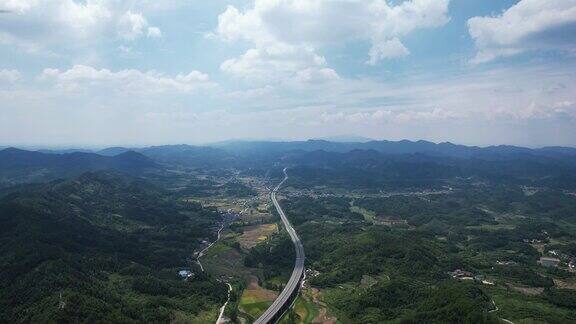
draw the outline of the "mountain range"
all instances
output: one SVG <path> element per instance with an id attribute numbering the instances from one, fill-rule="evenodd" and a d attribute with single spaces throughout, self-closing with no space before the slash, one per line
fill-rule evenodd
<path id="1" fill-rule="evenodd" d="M 174 145 L 154 146 L 139 148 L 112 147 L 94 152 L 84 152 L 79 149 L 69 151 L 27 151 L 14 148 L 8 148 L 0 151 L 0 188 L 21 183 L 40 182 L 77 175 L 87 171 L 110 170 L 133 174 L 141 174 L 149 170 L 160 170 L 168 166 L 177 166 L 207 168 L 243 167 L 264 169 L 279 163 L 295 166 L 305 166 L 316 170 L 323 169 L 365 171 L 369 174 L 378 173 L 397 179 L 418 177 L 437 178 L 441 175 L 448 176 L 478 176 L 496 178 L 535 176 L 542 178 L 551 177 L 558 178 L 571 175 L 576 168 L 576 148 L 564 147 L 547 147 L 534 149 L 514 146 L 497 146 L 481 147 L 423 141 L 406 141 L 333 142 L 324 140 L 309 140 L 289 142 L 233 141 L 218 143 L 208 146 Z"/>
<path id="2" fill-rule="evenodd" d="M 108 170 L 113 170 L 131 174 L 136 174 L 146 170 L 159 168 L 159 166 L 149 158 L 139 153 L 131 151 L 127 151 L 114 156 L 105 156 L 94 153 L 79 152 L 59 154 L 44 153 L 35 151 L 29 151 L 13 148 L 8 148 L 0 151 L 0 188 L 20 183 L 39 182 L 49 181 L 58 178 L 63 178 L 78 175 L 87 171 Z"/>
<path id="3" fill-rule="evenodd" d="M 201 146 L 181 144 L 144 147 L 111 147 L 99 150 L 93 150 L 78 148 L 52 150 L 44 149 L 37 152 L 52 154 L 81 153 L 95 153 L 106 156 L 112 156 L 131 151 L 138 152 L 150 157 L 160 160 L 172 160 L 175 156 L 186 157 L 197 157 L 203 155 L 225 157 L 226 153 L 242 155 L 280 153 L 294 151 L 312 151 L 321 150 L 329 152 L 338 152 L 343 153 L 355 150 L 372 150 L 389 155 L 421 153 L 425 154 L 463 158 L 479 157 L 486 158 L 493 158 L 524 154 L 546 156 L 562 155 L 569 156 L 576 156 L 576 148 L 553 146 L 538 148 L 530 148 L 508 145 L 488 146 L 484 147 L 455 144 L 449 142 L 437 143 L 422 140 L 416 141 L 403 140 L 399 141 L 373 140 L 366 138 L 348 137 L 344 138 L 316 139 L 304 141 L 249 141 L 235 140 L 219 142 Z"/>

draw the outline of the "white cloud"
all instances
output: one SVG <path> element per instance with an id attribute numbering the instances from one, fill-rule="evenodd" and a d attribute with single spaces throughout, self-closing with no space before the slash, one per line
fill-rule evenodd
<path id="1" fill-rule="evenodd" d="M 290 46 L 297 50 L 313 52 L 322 46 L 329 44 L 337 44 L 357 40 L 370 41 L 371 45 L 369 64 L 375 64 L 383 59 L 400 57 L 410 54 L 400 39 L 417 29 L 438 27 L 447 23 L 449 19 L 447 16 L 449 0 L 409 0 L 393 6 L 383 0 L 255 0 L 253 7 L 242 11 L 230 5 L 219 17 L 216 35 L 226 41 L 235 41 L 242 40 L 252 42 L 258 52 L 273 46 Z"/>
<path id="2" fill-rule="evenodd" d="M 118 33 L 120 37 L 129 40 L 133 40 L 140 37 L 145 36 L 152 38 L 160 38 L 162 34 L 161 30 L 157 27 L 149 27 L 149 24 L 146 18 L 140 13 L 135 13 L 131 11 L 128 11 L 120 18 L 119 23 Z"/>
<path id="3" fill-rule="evenodd" d="M 359 39 L 375 41 L 382 41 L 404 36 L 419 28 L 427 28 L 441 26 L 448 22 L 448 0 L 408 0 L 394 6 L 382 0 L 255 0 L 253 8 L 243 11 L 231 6 L 219 16 L 217 34 L 224 39 L 229 40 L 245 39 L 257 43 L 284 42 L 282 43 L 318 45 L 342 42 Z"/>
<path id="4" fill-rule="evenodd" d="M 57 16 L 54 18 L 64 25 L 84 37 L 89 37 L 93 30 L 92 28 L 99 26 L 99 24 L 112 18 L 112 14 L 111 9 L 107 7 L 104 3 L 95 1 L 88 1 L 84 3 L 78 3 L 74 1 L 61 1 L 56 11 Z"/>
<path id="5" fill-rule="evenodd" d="M 234 91 L 227 94 L 227 98 L 228 97 L 235 100 L 238 99 L 250 99 L 250 100 L 266 96 L 270 97 L 274 90 L 274 87 L 268 85 L 260 88 L 253 88 L 245 90 Z"/>
<path id="6" fill-rule="evenodd" d="M 211 82 L 208 75 L 197 71 L 193 71 L 187 74 L 180 74 L 173 77 L 167 76 L 154 72 L 142 72 L 138 70 L 130 69 L 116 71 L 112 71 L 108 69 L 97 69 L 90 66 L 80 65 L 76 65 L 69 69 L 64 71 L 56 69 L 45 69 L 39 78 L 40 80 L 53 82 L 59 88 L 64 90 L 73 92 L 84 91 L 95 91 L 101 94 L 104 93 L 101 89 L 107 89 L 113 92 L 126 92 L 147 94 L 150 93 L 163 93 L 167 92 L 180 93 L 189 93 L 214 87 L 215 83 Z"/>
<path id="7" fill-rule="evenodd" d="M 159 27 L 151 26 L 146 17 L 143 13 L 125 9 L 132 6 L 128 0 L 103 0 L 0 0 L 0 9 L 13 10 L 13 14 L 2 15 L 0 22 L 0 43 L 12 45 L 28 53 L 45 53 L 55 49 L 66 52 L 65 48 L 81 49 L 85 45 L 92 45 L 99 42 L 106 42 L 118 38 L 126 40 L 134 40 L 141 37 L 157 38 L 163 36 Z"/>
<path id="8" fill-rule="evenodd" d="M 4 82 L 13 83 L 19 81 L 21 78 L 21 74 L 19 71 L 12 69 L 0 69 L 0 82 Z"/>
<path id="9" fill-rule="evenodd" d="M 283 85 L 255 87 L 248 90 L 223 93 L 214 88 L 207 75 L 198 72 L 178 75 L 165 75 L 154 72 L 99 69 L 88 66 L 77 66 L 62 70 L 45 70 L 42 82 L 30 81 L 32 89 L 27 87 L 27 80 L 19 81 L 16 87 L 0 87 L 0 100 L 3 104 L 0 122 L 0 136 L 6 140 L 48 141 L 55 143 L 68 140 L 71 133 L 78 142 L 100 141 L 104 144 L 133 142 L 143 144 L 217 140 L 242 137 L 264 138 L 274 134 L 279 137 L 292 138 L 321 137 L 343 134 L 355 134 L 377 138 L 446 140 L 481 143 L 552 144 L 571 144 L 576 133 L 573 126 L 576 119 L 576 79 L 573 65 L 558 62 L 557 65 L 545 64 L 452 75 L 414 75 L 385 82 L 363 78 L 348 79 L 342 78 L 328 82 L 314 82 L 299 87 Z M 533 132 L 526 131 L 527 127 L 538 128 Z M 310 78 L 303 72 L 303 79 Z"/>
<path id="10" fill-rule="evenodd" d="M 22 13 L 28 10 L 38 2 L 37 0 L 0 0 L 0 9 L 11 11 L 15 11 L 19 13 Z"/>
<path id="11" fill-rule="evenodd" d="M 573 41 L 573 36 L 576 29 L 576 0 L 522 0 L 498 16 L 474 17 L 468 20 L 469 35 L 474 39 L 478 52 L 472 63 L 478 63 L 488 62 L 500 57 L 507 57 L 531 50 L 549 50 L 574 51 L 576 47 Z"/>
<path id="12" fill-rule="evenodd" d="M 296 80 L 302 83 L 319 83 L 336 80 L 341 79 L 338 75 L 333 69 L 327 68 L 306 68 L 308 69 L 300 70 L 296 75 Z"/>
<path id="13" fill-rule="evenodd" d="M 328 82 L 311 82 L 307 84 L 293 84 L 288 81 L 282 83 L 256 100 L 247 99 L 235 102 L 250 109 L 289 109 L 293 107 L 317 107 L 325 110 L 328 114 L 337 116 L 341 114 L 349 117 L 341 120 L 357 124 L 368 121 L 379 122 L 385 120 L 392 122 L 413 123 L 434 122 L 447 124 L 464 120 L 471 122 L 488 122 L 505 121 L 509 122 L 537 120 L 571 120 L 576 120 L 576 96 L 572 91 L 576 86 L 576 79 L 572 72 L 574 65 L 544 65 L 529 67 L 502 69 L 456 75 L 422 75 L 406 76 L 401 80 L 383 82 L 366 78 L 348 79 L 344 78 L 332 79 Z"/>
<path id="14" fill-rule="evenodd" d="M 71 0 L 52 1 L 40 0 L 33 1 L 29 0 L 8 0 L 5 6 L 19 9 L 16 15 L 4 15 L 0 25 L 0 29 L 16 38 L 30 41 L 37 40 L 52 41 L 65 34 L 72 38 L 78 39 L 92 36 L 93 33 L 104 30 L 108 22 L 115 17 L 115 9 L 107 0 L 89 0 L 82 2 Z M 69 37 L 60 41 L 70 41 Z"/>
<path id="15" fill-rule="evenodd" d="M 372 65 L 376 65 L 380 61 L 384 59 L 388 59 L 399 58 L 404 57 L 410 54 L 409 50 L 402 44 L 398 38 L 392 38 L 394 39 L 384 41 L 379 43 L 375 43 L 372 47 L 369 53 L 370 58 L 367 62 L 367 64 Z"/>
<path id="16" fill-rule="evenodd" d="M 242 11 L 230 5 L 219 17 L 217 29 L 213 35 L 227 42 L 246 41 L 255 46 L 239 57 L 230 59 L 222 63 L 221 70 L 246 81 L 266 83 L 323 82 L 338 79 L 338 74 L 328 66 L 325 58 L 317 53 L 322 46 L 360 40 L 371 42 L 372 46 L 367 63 L 374 65 L 385 59 L 399 58 L 408 55 L 409 51 L 399 39 L 419 28 L 437 27 L 446 23 L 449 0 L 410 0 L 394 6 L 390 5 L 384 0 L 255 0 L 253 7 Z"/>
<path id="17" fill-rule="evenodd" d="M 337 75 L 335 71 L 326 67 L 326 62 L 324 58 L 316 54 L 313 49 L 279 43 L 269 46 L 251 49 L 238 58 L 227 60 L 221 64 L 221 70 L 229 74 L 247 81 L 257 83 L 262 82 L 266 83 L 271 82 L 282 82 L 286 80 L 295 78 L 302 81 L 310 80 L 315 77 L 319 81 L 328 77 L 336 79 Z"/>
<path id="18" fill-rule="evenodd" d="M 330 124 L 337 123 L 345 123 L 357 125 L 382 125 L 386 123 L 401 123 L 408 124 L 425 122 L 423 123 L 446 121 L 464 117 L 454 112 L 438 108 L 426 111 L 410 110 L 401 110 L 377 109 L 369 111 L 344 113 L 340 112 L 336 113 L 324 112 L 319 116 L 322 123 Z"/>
<path id="19" fill-rule="evenodd" d="M 157 27 L 149 27 L 147 31 L 147 36 L 151 38 L 161 38 L 163 34 L 162 34 L 161 30 Z"/>
<path id="20" fill-rule="evenodd" d="M 142 36 L 144 29 L 149 25 L 145 17 L 139 13 L 135 13 L 128 11 L 120 18 L 119 25 L 119 29 L 118 34 L 123 38 L 131 40 Z"/>

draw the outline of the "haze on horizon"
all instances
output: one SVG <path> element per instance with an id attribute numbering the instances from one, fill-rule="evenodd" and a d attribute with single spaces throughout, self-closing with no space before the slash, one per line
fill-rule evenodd
<path id="1" fill-rule="evenodd" d="M 143 145 L 214 142 L 230 139 L 301 139 L 352 136 L 392 140 L 410 139 L 473 145 L 511 144 L 532 147 L 555 145 L 576 146 L 576 0 L 511 0 L 493 1 L 471 0 L 200 0 L 130 1 L 96 0 L 0 0 L 0 146 L 16 145 L 73 146 Z"/>

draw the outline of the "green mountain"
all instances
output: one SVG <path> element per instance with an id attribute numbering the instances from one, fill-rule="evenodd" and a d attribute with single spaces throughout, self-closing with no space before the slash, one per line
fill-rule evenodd
<path id="1" fill-rule="evenodd" d="M 54 322 L 118 322 L 122 323 L 143 322 L 167 322 L 177 320 L 190 321 L 206 310 L 212 310 L 225 301 L 227 292 L 224 285 L 199 272 L 194 277 L 184 281 L 178 275 L 177 270 L 190 267 L 189 257 L 197 246 L 199 239 L 213 235 L 210 229 L 220 217 L 218 213 L 195 204 L 183 204 L 173 199 L 165 192 L 147 183 L 113 173 L 98 172 L 84 174 L 74 179 L 35 186 L 18 193 L 9 194 L 0 200 L 0 314 L 0 318 L 9 323 Z"/>
<path id="2" fill-rule="evenodd" d="M 92 153 L 79 152 L 60 154 L 54 154 L 22 150 L 14 148 L 8 148 L 0 151 L 0 188 L 22 183 L 43 182 L 75 176 L 88 171 L 109 170 L 120 171 L 124 173 L 135 174 L 139 174 L 148 170 L 153 170 L 159 168 L 157 164 L 147 157 L 141 154 L 131 151 L 125 152 L 115 156 L 104 156 Z"/>

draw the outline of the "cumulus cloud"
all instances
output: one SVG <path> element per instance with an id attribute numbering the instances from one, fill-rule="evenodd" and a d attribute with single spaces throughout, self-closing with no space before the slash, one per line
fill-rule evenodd
<path id="1" fill-rule="evenodd" d="M 160 29 L 156 27 L 149 27 L 149 24 L 146 18 L 140 13 L 135 13 L 131 11 L 127 11 L 119 20 L 119 28 L 118 32 L 121 37 L 125 39 L 132 40 L 140 37 L 145 36 L 153 38 L 158 38 L 162 36 L 162 33 Z"/>
<path id="2" fill-rule="evenodd" d="M 300 70 L 296 75 L 296 80 L 302 83 L 319 83 L 336 80 L 341 79 L 338 75 L 333 69 L 327 68 L 306 68 L 308 69 Z"/>
<path id="3" fill-rule="evenodd" d="M 251 100 L 264 97 L 265 96 L 270 96 L 274 92 L 274 88 L 268 85 L 260 88 L 253 88 L 245 90 L 233 91 L 227 94 L 227 97 L 235 100 L 238 99 L 249 99 Z"/>
<path id="4" fill-rule="evenodd" d="M 448 22 L 448 0 L 409 0 L 396 5 L 391 5 L 384 0 L 255 0 L 253 8 L 241 11 L 231 5 L 219 17 L 217 34 L 224 39 L 229 40 L 245 39 L 258 44 L 277 42 L 299 45 L 321 45 L 331 43 L 339 43 L 354 40 L 369 40 L 374 44 L 393 40 L 406 35 L 418 28 L 427 28 L 441 26 Z"/>
<path id="5" fill-rule="evenodd" d="M 317 53 L 318 49 L 329 44 L 340 44 L 352 41 L 366 41 L 372 44 L 367 63 L 374 65 L 385 59 L 398 58 L 408 55 L 409 51 L 400 39 L 417 29 L 443 26 L 449 21 L 448 14 L 449 0 L 408 0 L 393 6 L 384 0 L 255 0 L 253 6 L 243 11 L 231 5 L 219 16 L 217 29 L 213 35 L 225 41 L 246 41 L 256 46 L 240 57 L 226 61 L 222 66 L 223 71 L 239 74 L 260 76 L 280 70 L 283 76 L 301 74 L 300 70 L 315 68 L 321 73 L 326 67 L 325 59 Z"/>
<path id="6" fill-rule="evenodd" d="M 128 11 L 120 18 L 119 25 L 119 35 L 126 39 L 134 39 L 138 37 L 142 36 L 143 32 L 148 24 L 147 20 L 139 13 L 135 13 Z"/>
<path id="7" fill-rule="evenodd" d="M 13 11 L 13 14 L 3 15 L 0 21 L 0 41 L 5 44 L 14 45 L 18 48 L 30 53 L 40 53 L 50 48 L 55 48 L 60 46 L 69 47 L 78 47 L 78 42 L 93 43 L 99 41 L 106 41 L 117 37 L 121 39 L 132 40 L 142 37 L 156 38 L 163 36 L 159 27 L 151 26 L 147 19 L 142 12 L 126 10 L 129 1 L 101 0 L 61 0 L 57 1 L 47 0 L 0 0 L 0 9 Z"/>
<path id="8" fill-rule="evenodd" d="M 151 38 L 161 38 L 163 34 L 162 34 L 161 30 L 157 27 L 149 27 L 147 30 L 147 36 Z"/>
<path id="9" fill-rule="evenodd" d="M 533 50 L 547 50 L 572 51 L 576 50 L 576 46 L 573 41 L 573 36 L 576 31 L 576 0 L 522 0 L 502 13 L 496 16 L 474 17 L 468 20 L 469 34 L 475 42 L 478 52 L 472 63 L 484 63 L 500 57 L 506 57 Z"/>
<path id="10" fill-rule="evenodd" d="M 326 62 L 324 58 L 316 54 L 312 49 L 284 44 L 276 44 L 272 46 L 251 49 L 241 56 L 237 58 L 227 60 L 221 64 L 221 70 L 232 75 L 245 80 L 255 82 L 262 82 L 281 81 L 293 78 L 303 81 L 310 81 L 315 80 L 319 82 L 338 77 L 335 71 L 326 67 Z"/>
<path id="11" fill-rule="evenodd" d="M 375 65 L 383 59 L 388 59 L 405 57 L 410 53 L 408 49 L 402 44 L 398 38 L 393 38 L 393 39 L 374 44 L 369 53 L 370 59 L 366 62 L 370 65 Z"/>
<path id="12" fill-rule="evenodd" d="M 21 116 L 34 116 L 40 125 L 47 119 L 36 140 L 46 140 L 53 132 L 62 130 L 62 137 L 50 140 L 55 141 L 69 139 L 71 119 L 80 124 L 77 141 L 93 141 L 91 136 L 81 136 L 83 129 L 92 127 L 97 135 L 103 129 L 111 130 L 102 141 L 128 142 L 132 140 L 146 144 L 150 141 L 179 142 L 187 140 L 219 140 L 235 137 L 266 137 L 270 134 L 288 138 L 320 137 L 345 133 L 384 138 L 418 138 L 454 140 L 454 134 L 458 134 L 458 141 L 474 141 L 478 143 L 500 143 L 502 138 L 515 143 L 571 144 L 576 116 L 576 78 L 571 65 L 548 65 L 492 70 L 460 75 L 417 75 L 413 78 L 383 82 L 372 79 L 340 79 L 321 83 L 313 81 L 305 86 L 290 88 L 288 92 L 283 87 L 263 86 L 225 94 L 214 88 L 209 76 L 199 72 L 176 75 L 170 75 L 134 70 L 112 70 L 83 66 L 74 66 L 68 69 L 46 69 L 40 82 L 32 82 L 36 92 L 20 87 L 26 80 L 19 82 L 17 87 L 0 87 L 0 99 L 5 105 L 0 123 L 0 134 L 6 138 L 28 138 L 29 128 L 22 127 Z M 526 138 L 526 127 L 543 127 L 547 128 Z M 310 80 L 308 73 L 302 72 L 302 78 Z M 214 132 L 214 120 L 221 126 Z"/>
<path id="13" fill-rule="evenodd" d="M 112 71 L 108 69 L 97 69 L 90 66 L 80 65 L 76 65 L 69 69 L 62 71 L 58 69 L 45 69 L 42 73 L 39 79 L 43 81 L 53 82 L 59 88 L 68 91 L 100 91 L 104 88 L 114 91 L 137 93 L 162 93 L 166 92 L 185 93 L 190 93 L 216 86 L 215 83 L 211 82 L 208 75 L 197 71 L 193 71 L 187 74 L 180 74 L 173 77 L 167 76 L 154 72 L 142 72 L 138 70 L 130 69 L 116 71 Z"/>
<path id="14" fill-rule="evenodd" d="M 374 124 L 386 121 L 398 123 L 421 123 L 426 122 L 445 123 L 465 121 L 492 122 L 507 120 L 512 122 L 536 120 L 574 120 L 576 116 L 576 96 L 572 90 L 576 87 L 576 77 L 571 72 L 573 67 L 545 65 L 531 67 L 499 69 L 460 75 L 419 75 L 409 79 L 384 82 L 366 78 L 347 79 L 341 78 L 324 83 L 314 82 L 299 87 L 288 84 L 283 84 L 275 88 L 268 88 L 264 96 L 255 101 L 250 99 L 241 102 L 241 106 L 256 109 L 260 107 L 274 107 L 275 111 L 292 107 L 318 107 L 326 110 L 326 114 L 333 118 L 342 117 L 341 122 L 357 124 L 366 123 Z"/>
<path id="15" fill-rule="evenodd" d="M 0 0 L 0 9 L 22 13 L 28 10 L 34 5 L 36 4 L 37 0 Z"/>
<path id="16" fill-rule="evenodd" d="M 0 82 L 4 82 L 13 83 L 18 81 L 21 79 L 21 75 L 19 71 L 18 70 L 10 69 L 0 69 Z"/>

